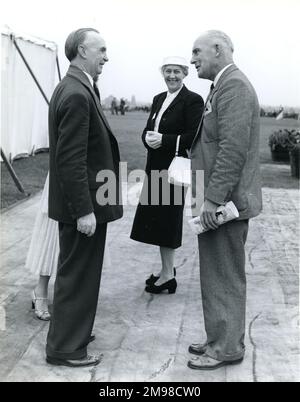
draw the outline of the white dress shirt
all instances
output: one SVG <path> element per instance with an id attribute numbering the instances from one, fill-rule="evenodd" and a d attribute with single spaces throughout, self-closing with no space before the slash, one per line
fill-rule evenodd
<path id="1" fill-rule="evenodd" d="M 89 80 L 90 83 L 93 89 L 93 87 L 94 82 L 92 76 L 88 73 L 82 70 Z"/>
<path id="2" fill-rule="evenodd" d="M 163 103 L 157 115 L 157 117 L 156 114 L 152 117 L 155 118 L 155 116 L 156 116 L 155 122 L 154 131 L 158 132 L 158 130 L 160 122 L 162 116 L 166 110 L 170 105 L 182 89 L 183 85 L 182 85 L 180 89 L 173 93 L 170 93 L 168 90 L 166 98 Z"/>

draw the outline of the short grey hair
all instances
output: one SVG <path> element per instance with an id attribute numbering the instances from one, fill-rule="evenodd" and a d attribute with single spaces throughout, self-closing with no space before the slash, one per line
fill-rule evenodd
<path id="1" fill-rule="evenodd" d="M 232 54 L 234 51 L 234 47 L 233 43 L 231 39 L 227 34 L 222 31 L 216 30 L 209 30 L 207 31 L 203 34 L 208 36 L 208 37 L 213 39 L 221 43 L 227 49 L 231 51 Z"/>
<path id="2" fill-rule="evenodd" d="M 99 33 L 96 29 L 92 28 L 81 28 L 70 33 L 67 38 L 65 44 L 65 54 L 68 59 L 70 62 L 77 56 L 78 52 L 78 46 L 82 44 L 84 41 L 86 37 L 87 32 L 94 32 Z"/>
<path id="3" fill-rule="evenodd" d="M 190 69 L 186 66 L 180 65 L 176 65 L 181 68 L 182 71 L 185 76 L 188 76 L 189 70 Z M 164 71 L 169 65 L 165 65 L 161 67 L 161 72 L 163 73 Z"/>

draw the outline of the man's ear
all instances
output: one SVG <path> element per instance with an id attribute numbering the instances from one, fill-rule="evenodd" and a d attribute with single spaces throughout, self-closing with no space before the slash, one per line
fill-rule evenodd
<path id="1" fill-rule="evenodd" d="M 86 57 L 86 50 L 85 48 L 82 44 L 78 46 L 78 53 L 81 57 L 85 59 Z"/>
<path id="2" fill-rule="evenodd" d="M 216 57 L 219 57 L 221 53 L 221 49 L 219 44 L 215 44 Z"/>

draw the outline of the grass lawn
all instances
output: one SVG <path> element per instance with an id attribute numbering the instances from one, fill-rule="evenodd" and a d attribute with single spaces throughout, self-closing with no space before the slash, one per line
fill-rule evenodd
<path id="1" fill-rule="evenodd" d="M 31 157 L 23 158 L 14 161 L 12 165 L 26 192 L 32 195 L 34 194 L 43 188 L 49 166 L 49 156 L 48 152 L 43 152 Z M 1 164 L 1 209 L 8 207 L 14 203 L 26 198 L 23 193 L 19 192 L 13 180 L 8 172 L 6 167 L 2 161 Z"/>
<path id="2" fill-rule="evenodd" d="M 146 160 L 146 150 L 141 140 L 141 134 L 146 125 L 149 114 L 142 112 L 131 112 L 124 115 L 113 115 L 107 114 L 107 116 L 113 132 L 115 134 L 118 141 L 121 155 L 121 161 L 128 161 L 128 171 L 136 169 L 144 169 Z"/>
<path id="3" fill-rule="evenodd" d="M 128 162 L 128 171 L 135 169 L 143 169 L 145 165 L 146 155 L 146 151 L 141 141 L 141 134 L 149 114 L 141 112 L 132 112 L 121 116 L 107 114 L 111 127 L 117 138 L 119 143 L 121 155 L 121 159 Z M 272 162 L 270 151 L 268 144 L 268 137 L 273 130 L 284 128 L 299 128 L 300 124 L 295 120 L 289 119 L 285 119 L 277 121 L 273 118 L 261 118 L 261 129 L 260 152 L 262 180 L 262 186 L 276 188 L 299 188 L 299 181 L 290 176 L 290 169 L 288 164 L 276 162 Z M 42 189 L 48 170 L 48 153 L 41 153 L 32 157 L 20 159 L 13 162 L 13 166 L 27 193 L 33 194 Z M 26 198 L 16 188 L 3 163 L 1 163 L 1 209 L 5 208 L 21 199 Z"/>

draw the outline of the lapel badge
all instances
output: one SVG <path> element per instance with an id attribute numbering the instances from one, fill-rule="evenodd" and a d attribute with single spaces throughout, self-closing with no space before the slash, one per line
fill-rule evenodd
<path id="1" fill-rule="evenodd" d="M 205 116 L 212 112 L 212 108 L 211 101 L 209 100 L 206 105 L 204 113 L 204 117 Z"/>

